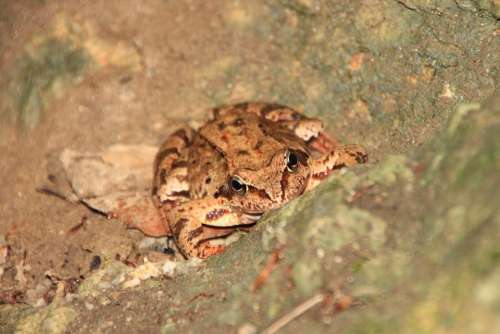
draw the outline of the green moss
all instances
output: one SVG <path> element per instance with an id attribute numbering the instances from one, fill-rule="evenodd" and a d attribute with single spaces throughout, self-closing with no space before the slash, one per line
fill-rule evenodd
<path id="1" fill-rule="evenodd" d="M 108 261 L 101 265 L 99 269 L 86 278 L 79 287 L 79 294 L 83 297 L 96 297 L 100 296 L 104 294 L 107 286 L 111 287 L 111 282 L 117 279 L 121 281 L 120 277 L 121 278 L 125 279 L 125 275 L 130 271 L 130 267 L 126 266 L 126 265 L 119 261 L 111 260 L 113 261 Z M 104 287 L 100 286 L 103 282 Z"/>
<path id="2" fill-rule="evenodd" d="M 395 2 L 375 1 L 366 1 L 361 3 L 356 14 L 354 19 L 356 26 L 359 30 L 360 38 L 364 40 L 364 43 L 375 49 L 390 45 L 397 41 L 398 45 L 403 45 L 414 36 L 405 32 L 420 23 L 421 17 L 414 12 Z"/>
<path id="3" fill-rule="evenodd" d="M 16 333 L 16 327 L 21 320 L 36 312 L 35 309 L 26 305 L 18 304 L 12 305 L 8 304 L 0 305 L 0 332 L 5 333 Z"/>
<path id="4" fill-rule="evenodd" d="M 394 184 L 399 180 L 409 184 L 413 183 L 414 173 L 408 165 L 408 160 L 405 156 L 399 155 L 389 155 L 375 168 L 370 171 L 368 179 L 373 183 L 382 185 L 386 186 L 390 186 Z"/>
<path id="5" fill-rule="evenodd" d="M 16 68 L 13 81 L 11 85 L 11 89 L 15 103 L 13 104 L 15 118 L 26 128 L 32 128 L 36 126 L 40 120 L 43 109 L 47 107 L 50 98 L 60 96 L 67 85 L 75 82 L 85 69 L 89 62 L 89 58 L 83 49 L 77 48 L 65 42 L 55 39 L 49 39 L 33 49 L 29 52 L 25 52 Z"/>
<path id="6" fill-rule="evenodd" d="M 361 238 L 368 238 L 368 244 L 372 250 L 379 249 L 383 244 L 385 240 L 385 222 L 378 218 L 363 210 L 352 208 L 340 204 L 335 206 L 334 205 L 327 207 L 331 210 L 329 215 L 320 216 L 311 221 L 308 225 L 308 229 L 304 234 L 305 238 L 303 240 L 304 244 L 307 245 L 320 248 L 329 252 L 337 251 L 344 247 L 357 241 Z M 309 214 L 306 211 L 305 215 Z"/>
<path id="7" fill-rule="evenodd" d="M 422 232 L 427 242 L 417 244 L 417 240 L 406 240 L 415 251 L 414 255 L 396 250 L 364 264 L 353 290 L 355 296 L 373 295 L 386 296 L 390 301 L 373 303 L 371 307 L 358 316 L 354 331 L 363 329 L 369 332 L 374 323 L 378 333 L 389 333 L 402 330 L 411 333 L 450 331 L 461 333 L 482 332 L 488 328 L 500 328 L 498 321 L 499 307 L 498 270 L 500 226 L 496 193 L 500 185 L 498 175 L 499 166 L 497 157 L 500 128 L 500 111 L 497 97 L 472 114 L 452 117 L 446 133 L 434 144 L 423 150 L 427 160 L 432 162 L 437 153 L 440 161 L 429 164 L 428 182 L 424 189 L 430 201 L 424 203 L 426 210 L 420 215 L 432 223 Z M 401 295 L 400 284 L 404 285 L 403 290 L 412 295 L 398 308 L 392 307 L 390 303 L 397 305 Z M 383 308 L 392 321 L 376 321 L 376 307 Z M 435 147 L 439 147 L 440 151 L 435 153 Z M 399 235 L 405 239 L 410 235 Z"/>
<path id="8" fill-rule="evenodd" d="M 20 320 L 16 328 L 16 333 L 25 334 L 37 333 L 44 334 L 55 334 L 64 333 L 67 327 L 72 320 L 76 318 L 77 314 L 76 311 L 68 307 L 57 307 L 53 305 L 47 307 Z"/>
<path id="9" fill-rule="evenodd" d="M 301 260 L 293 267 L 292 276 L 295 283 L 300 293 L 307 296 L 311 294 L 315 291 L 322 286 L 321 269 L 320 264 L 317 260 L 307 261 Z"/>

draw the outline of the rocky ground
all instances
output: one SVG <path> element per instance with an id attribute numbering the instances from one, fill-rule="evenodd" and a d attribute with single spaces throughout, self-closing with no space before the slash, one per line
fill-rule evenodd
<path id="1" fill-rule="evenodd" d="M 240 333 L 315 332 L 413 332 L 500 333 L 500 222 L 498 192 L 500 185 L 500 92 L 498 88 L 500 56 L 500 4 L 497 0 L 443 1 L 324 1 L 320 0 L 240 1 L 70 1 L 0 0 L 0 180 L 0 333 L 61 333 L 236 332 Z M 200 125 L 210 107 L 248 100 L 277 102 L 289 105 L 325 121 L 329 132 L 345 142 L 361 143 L 369 150 L 370 163 L 335 175 L 315 191 L 266 216 L 252 233 L 241 235 L 224 254 L 203 261 L 184 261 L 145 250 L 153 241 L 84 207 L 38 191 L 47 179 L 48 156 L 66 149 L 96 153 L 113 145 L 157 145 L 180 124 Z"/>

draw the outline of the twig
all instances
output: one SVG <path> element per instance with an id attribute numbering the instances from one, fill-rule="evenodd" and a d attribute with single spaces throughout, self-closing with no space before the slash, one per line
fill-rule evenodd
<path id="1" fill-rule="evenodd" d="M 262 334 L 273 334 L 275 333 L 292 321 L 297 318 L 316 305 L 320 303 L 324 300 L 325 296 L 322 294 L 317 294 L 297 306 L 291 311 L 280 318 L 274 322 L 268 327 L 262 331 Z"/>
<path id="2" fill-rule="evenodd" d="M 268 258 L 267 262 L 263 269 L 259 274 L 254 282 L 254 284 L 252 288 L 252 292 L 254 293 L 262 287 L 269 277 L 271 273 L 274 269 L 280 260 L 281 253 L 283 249 L 283 245 L 274 250 Z"/>

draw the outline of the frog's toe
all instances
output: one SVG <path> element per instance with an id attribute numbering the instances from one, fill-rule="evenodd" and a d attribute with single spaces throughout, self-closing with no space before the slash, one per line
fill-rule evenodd
<path id="1" fill-rule="evenodd" d="M 154 219 L 150 219 L 150 217 L 144 217 L 141 221 L 137 221 L 137 217 L 136 216 L 133 222 L 127 224 L 127 227 L 133 229 L 137 229 L 144 233 L 145 235 L 153 237 L 159 237 L 166 236 L 170 235 L 169 231 L 166 225 L 161 221 Z"/>
<path id="2" fill-rule="evenodd" d="M 225 249 L 226 247 L 223 245 L 211 245 L 207 243 L 201 247 L 200 252 L 198 257 L 203 258 L 205 258 L 222 253 Z"/>
<path id="3" fill-rule="evenodd" d="M 138 201 L 131 205 L 119 205 L 107 215 L 110 218 L 115 218 L 124 223 L 128 228 L 137 229 L 144 233 L 145 235 L 155 237 L 167 236 L 171 235 L 170 230 L 162 218 L 157 208 L 155 207 L 150 198 L 143 198 L 142 200 Z"/>
<path id="4" fill-rule="evenodd" d="M 344 153 L 341 158 L 341 159 L 346 166 L 350 166 L 352 165 L 366 163 L 368 160 L 368 155 L 366 150 L 363 146 L 356 144 L 349 144 L 344 146 Z"/>

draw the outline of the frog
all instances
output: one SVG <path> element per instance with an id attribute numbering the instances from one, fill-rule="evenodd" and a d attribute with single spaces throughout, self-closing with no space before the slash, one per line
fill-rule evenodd
<path id="1" fill-rule="evenodd" d="M 277 103 L 246 102 L 213 108 L 210 119 L 196 130 L 188 126 L 182 127 L 170 134 L 160 146 L 154 160 L 153 172 L 152 201 L 158 212 L 158 217 L 135 226 L 146 234 L 154 236 L 167 235 L 172 237 L 179 250 L 185 258 L 205 258 L 223 252 L 227 246 L 212 241 L 225 238 L 237 231 L 246 231 L 256 225 L 263 214 L 280 207 L 316 187 L 333 173 L 343 168 L 368 162 L 367 150 L 359 144 L 342 144 L 335 138 L 327 134 L 321 120 L 309 117 L 294 109 Z"/>

